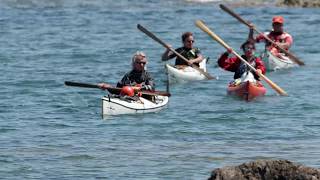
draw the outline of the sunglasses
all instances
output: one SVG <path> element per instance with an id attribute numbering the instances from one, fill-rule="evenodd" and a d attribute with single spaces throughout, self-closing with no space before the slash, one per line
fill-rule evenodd
<path id="1" fill-rule="evenodd" d="M 192 40 L 187 40 L 186 42 L 190 43 L 194 43 L 196 41 Z"/>
<path id="2" fill-rule="evenodd" d="M 244 47 L 245 52 L 246 51 L 253 50 L 256 48 L 250 47 Z"/>
<path id="3" fill-rule="evenodd" d="M 141 64 L 145 65 L 147 63 L 145 62 L 134 62 L 137 64 Z"/>

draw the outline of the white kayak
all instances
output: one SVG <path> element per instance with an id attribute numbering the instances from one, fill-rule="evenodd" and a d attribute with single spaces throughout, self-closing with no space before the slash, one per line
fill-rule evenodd
<path id="1" fill-rule="evenodd" d="M 182 83 L 192 81 L 198 81 L 207 79 L 204 75 L 197 70 L 193 68 L 190 66 L 178 65 L 180 66 L 174 66 L 167 64 L 165 66 L 166 68 L 169 80 L 169 83 Z M 207 59 L 204 59 L 200 64 L 200 68 L 204 70 L 206 73 L 206 65 Z"/>
<path id="2" fill-rule="evenodd" d="M 168 96 L 154 96 L 153 101 L 149 100 L 142 97 L 121 97 L 117 95 L 112 95 L 111 94 L 104 96 L 102 99 L 102 112 L 103 116 L 110 115 L 130 114 L 145 113 L 153 112 L 157 112 L 164 108 L 167 104 L 169 100 Z"/>
<path id="3" fill-rule="evenodd" d="M 290 60 L 290 58 L 282 54 L 281 53 L 281 58 L 274 55 L 270 52 L 269 51 L 265 51 L 262 55 L 262 59 L 264 62 L 268 71 L 274 71 L 282 69 L 286 69 L 299 66 L 297 64 Z"/>

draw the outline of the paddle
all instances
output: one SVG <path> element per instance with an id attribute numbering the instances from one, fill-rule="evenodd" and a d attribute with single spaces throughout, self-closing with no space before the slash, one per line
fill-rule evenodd
<path id="1" fill-rule="evenodd" d="M 101 89 L 98 85 L 94 84 L 81 83 L 77 82 L 65 81 L 65 85 L 70 86 L 80 87 L 89 88 L 94 88 Z M 141 92 L 141 94 L 146 95 L 156 95 L 167 96 L 171 96 L 171 94 L 167 92 L 163 91 L 157 91 L 145 90 L 141 90 L 136 92 Z M 106 89 L 111 93 L 115 94 L 119 94 L 121 90 L 121 88 L 111 87 L 110 87 Z"/>
<path id="2" fill-rule="evenodd" d="M 287 50 L 283 48 L 276 43 L 263 33 L 260 31 L 254 26 L 253 25 L 253 30 L 254 30 L 259 34 L 263 35 L 264 38 L 271 43 L 276 47 L 286 54 L 286 55 L 290 57 L 290 60 L 299 65 L 301 66 L 306 64 L 305 63 L 299 59 L 294 55 Z M 250 23 L 249 23 L 240 17 L 241 16 L 235 13 L 230 9 L 222 4 L 220 4 L 220 8 L 222 9 L 241 22 L 246 25 L 250 28 L 251 27 Z"/>
<path id="3" fill-rule="evenodd" d="M 232 53 L 237 56 L 240 60 L 246 64 L 257 74 L 265 81 L 276 91 L 281 95 L 283 96 L 287 96 L 287 93 L 273 82 L 264 75 L 257 72 L 257 70 L 250 64 L 245 60 L 236 52 L 229 46 L 218 36 L 207 27 L 202 21 L 198 20 L 197 20 L 195 24 L 202 30 L 205 32 L 212 38 L 219 43 L 224 47 L 227 49 L 232 50 Z"/>
<path id="4" fill-rule="evenodd" d="M 184 61 L 187 63 L 188 63 L 188 59 L 187 59 L 179 53 L 173 49 L 173 48 L 169 46 L 160 39 L 141 25 L 139 24 L 137 24 L 137 28 L 141 31 L 143 32 L 151 38 L 166 48 L 171 51 Z M 191 67 L 197 70 L 202 74 L 208 79 L 216 79 L 216 78 L 212 76 L 208 73 L 203 70 L 197 66 L 193 64 L 192 63 Z"/>

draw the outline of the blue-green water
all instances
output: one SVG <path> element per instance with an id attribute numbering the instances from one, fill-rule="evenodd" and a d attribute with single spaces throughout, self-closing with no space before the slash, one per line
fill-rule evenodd
<path id="1" fill-rule="evenodd" d="M 253 102 L 247 103 L 226 95 L 226 86 L 234 74 L 215 68 L 215 60 L 225 50 L 194 25 L 194 20 L 201 19 L 230 45 L 239 51 L 238 47 L 247 38 L 248 28 L 218 8 L 217 3 L 190 3 L 183 1 L 155 1 L 151 0 L 135 1 L 71 1 L 0 1 L 0 66 L 2 75 L 0 79 L 0 177 L 6 179 L 207 179 L 212 169 L 228 165 L 234 165 L 257 159 L 287 159 L 317 168 L 320 167 L 320 120 L 319 45 L 318 35 L 320 19 L 320 9 L 265 7 L 236 8 L 235 11 L 254 23 L 261 31 L 271 28 L 271 18 L 275 15 L 282 15 L 286 18 L 285 29 L 294 36 L 294 45 L 291 50 L 308 65 L 290 70 L 268 73 L 268 77 L 288 92 L 289 97 L 280 97 L 266 84 L 268 91 L 266 96 Z M 130 59 L 135 50 L 144 50 L 149 58 L 148 69 L 156 79 L 157 89 L 165 90 L 164 64 L 160 60 L 164 48 L 135 28 L 138 23 L 149 29 L 175 48 L 181 45 L 180 38 L 181 33 L 188 30 L 195 33 L 196 44 L 204 54 L 212 58 L 207 68 L 212 75 L 219 76 L 219 80 L 205 81 L 171 86 L 172 95 L 167 109 L 155 114 L 117 116 L 101 119 L 101 97 L 106 93 L 100 90 L 66 87 L 63 83 L 68 80 L 92 83 L 104 82 L 115 83 L 130 69 Z"/>

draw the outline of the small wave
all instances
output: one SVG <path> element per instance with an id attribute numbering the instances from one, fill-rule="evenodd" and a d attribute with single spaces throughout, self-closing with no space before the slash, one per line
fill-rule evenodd
<path id="1" fill-rule="evenodd" d="M 83 160 L 94 159 L 94 157 L 89 155 L 84 154 L 82 155 L 73 155 L 64 157 L 64 159 L 73 160 Z"/>
<path id="2" fill-rule="evenodd" d="M 73 127 L 75 126 L 60 123 L 53 124 L 49 124 L 45 123 L 47 124 L 40 124 L 40 127 L 48 127 L 63 128 L 68 128 Z"/>
<path id="3" fill-rule="evenodd" d="M 307 124 L 303 126 L 310 127 L 320 127 L 320 124 Z"/>
<path id="4" fill-rule="evenodd" d="M 18 129 L 10 128 L 1 128 L 0 131 L 0 133 L 5 133 L 10 131 L 14 131 Z"/>
<path id="5" fill-rule="evenodd" d="M 3 5 L 15 8 L 23 8 L 21 9 L 36 7 L 61 7 L 63 5 L 63 1 L 61 0 L 52 0 L 48 1 L 36 0 L 17 0 L 13 1 L 9 0 L 5 0 L 0 3 L 2 5 Z"/>

